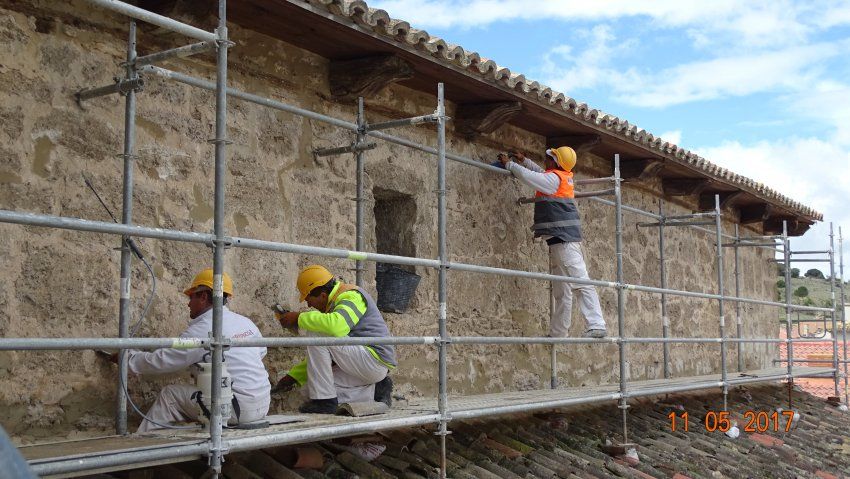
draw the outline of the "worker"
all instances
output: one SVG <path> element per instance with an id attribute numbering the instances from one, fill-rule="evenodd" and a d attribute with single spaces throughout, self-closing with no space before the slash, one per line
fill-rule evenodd
<path id="1" fill-rule="evenodd" d="M 307 359 L 290 369 L 275 387 L 276 391 L 286 392 L 297 385 L 302 386 L 306 383 L 308 400 L 298 410 L 303 413 L 334 414 L 339 403 L 378 401 L 391 406 L 392 381 L 387 372 L 397 367 L 395 351 L 393 345 L 383 344 L 369 346 L 357 345 L 307 346 Z M 274 314 L 284 328 L 297 330 L 303 335 L 317 337 L 391 337 L 388 327 L 371 296 L 357 286 L 339 282 L 324 266 L 312 265 L 302 269 L 297 279 L 300 301 L 305 301 L 314 311 L 297 312 L 281 310 Z"/>
<path id="2" fill-rule="evenodd" d="M 574 201 L 574 186 L 572 170 L 576 163 L 576 153 L 572 148 L 564 146 L 546 150 L 544 161 L 545 170 L 519 152 L 503 153 L 497 157 L 503 166 L 523 183 L 535 189 L 533 235 L 545 240 L 549 248 L 549 274 L 585 279 L 589 278 L 580 243 L 582 239 L 579 214 Z M 550 324 L 549 337 L 566 337 L 571 323 L 573 290 L 578 296 L 579 306 L 587 325 L 583 337 L 602 338 L 607 334 L 597 291 L 592 285 L 554 281 L 552 285 L 552 307 L 550 311 Z"/>
<path id="3" fill-rule="evenodd" d="M 268 350 L 264 347 L 233 347 L 224 351 L 225 364 L 232 380 L 233 397 L 230 424 L 247 423 L 257 421 L 265 417 L 269 410 L 271 384 L 262 360 Z M 193 385 L 178 384 L 165 386 L 136 432 L 145 432 L 165 426 L 172 422 L 197 420 L 202 412 L 199 403 L 199 388 Z M 209 361 L 209 353 L 203 349 L 182 349 L 164 348 L 149 352 L 128 350 L 128 370 L 135 374 L 161 374 L 181 371 L 196 363 Z M 213 299 L 213 269 L 207 268 L 196 275 L 191 284 L 183 293 L 189 298 L 188 304 L 190 321 L 187 329 L 181 334 L 180 338 L 208 338 L 212 329 Z M 230 311 L 226 305 L 233 294 L 232 279 L 225 272 L 222 276 L 222 287 L 225 305 L 222 309 L 222 334 L 224 338 L 256 339 L 263 337 L 255 324 L 248 318 Z"/>

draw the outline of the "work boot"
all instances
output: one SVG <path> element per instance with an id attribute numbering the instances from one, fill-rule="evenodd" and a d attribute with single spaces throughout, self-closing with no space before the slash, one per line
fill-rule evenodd
<path id="1" fill-rule="evenodd" d="M 379 402 L 383 402 L 390 408 L 392 404 L 392 398 L 393 382 L 391 378 L 387 375 L 384 379 L 375 384 L 374 401 Z"/>
<path id="2" fill-rule="evenodd" d="M 603 338 L 607 336 L 607 331 L 604 329 L 587 329 L 583 334 L 583 338 Z"/>
<path id="3" fill-rule="evenodd" d="M 312 399 L 305 402 L 299 407 L 299 412 L 311 414 L 336 414 L 338 404 L 338 400 L 335 396 L 334 398 L 324 399 Z"/>

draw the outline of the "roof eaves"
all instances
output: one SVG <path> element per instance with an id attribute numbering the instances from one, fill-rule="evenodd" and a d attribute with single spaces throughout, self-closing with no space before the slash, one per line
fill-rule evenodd
<path id="1" fill-rule="evenodd" d="M 591 107 L 536 81 L 530 81 L 524 75 L 515 73 L 491 60 L 437 37 L 430 36 L 427 31 L 414 28 L 406 21 L 391 18 L 385 10 L 370 8 L 366 2 L 359 0 L 302 0 L 302 2 L 348 19 L 361 27 L 381 36 L 428 54 L 441 62 L 459 67 L 479 76 L 486 82 L 505 87 L 536 102 L 556 109 L 586 124 L 609 132 L 657 154 L 668 160 L 697 171 L 719 182 L 728 184 L 813 221 L 823 221 L 821 213 L 770 188 L 765 185 L 714 164 L 693 152 L 666 141 L 624 120 Z"/>

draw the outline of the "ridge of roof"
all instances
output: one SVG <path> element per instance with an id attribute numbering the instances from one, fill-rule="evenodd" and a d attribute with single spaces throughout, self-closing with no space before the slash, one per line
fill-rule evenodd
<path id="1" fill-rule="evenodd" d="M 427 31 L 412 27 L 409 22 L 392 18 L 386 10 L 371 8 L 364 0 L 300 0 L 309 5 L 346 18 L 364 28 L 425 53 L 444 63 L 453 64 L 479 76 L 489 83 L 500 84 L 540 104 L 557 107 L 578 121 L 597 127 L 601 127 L 614 134 L 710 176 L 746 190 L 765 200 L 777 203 L 815 221 L 823 221 L 821 213 L 774 190 L 761 183 L 715 164 L 691 151 L 669 142 L 617 116 L 608 114 L 576 100 L 539 82 L 527 79 L 525 75 L 516 73 L 473 51 L 467 51 L 462 46 L 450 43 L 441 38 L 429 35 Z"/>

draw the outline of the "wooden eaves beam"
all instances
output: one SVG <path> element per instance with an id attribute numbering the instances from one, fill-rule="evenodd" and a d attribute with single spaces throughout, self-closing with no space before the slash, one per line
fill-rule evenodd
<path id="1" fill-rule="evenodd" d="M 701 211 L 709 211 L 715 209 L 715 195 L 720 194 L 720 205 L 721 209 L 732 206 L 734 202 L 741 198 L 744 192 L 740 190 L 737 191 L 716 193 L 716 192 L 701 193 L 699 197 L 698 208 Z"/>
<path id="2" fill-rule="evenodd" d="M 688 196 L 698 194 L 710 184 L 710 180 L 703 178 L 662 178 L 662 185 L 663 191 L 666 196 Z"/>
<path id="3" fill-rule="evenodd" d="M 373 96 L 392 83 L 412 78 L 414 74 L 413 68 L 409 62 L 395 55 L 389 54 L 364 57 L 350 60 L 331 61 L 329 67 L 329 78 L 330 92 L 334 99 L 343 101 L 354 100 L 359 96 L 368 97 Z"/>
<path id="4" fill-rule="evenodd" d="M 464 104 L 458 105 L 455 114 L 456 131 L 461 135 L 467 138 L 471 139 L 479 135 L 491 133 L 507 122 L 522 110 L 521 102 L 517 101 L 503 102 Z"/>

